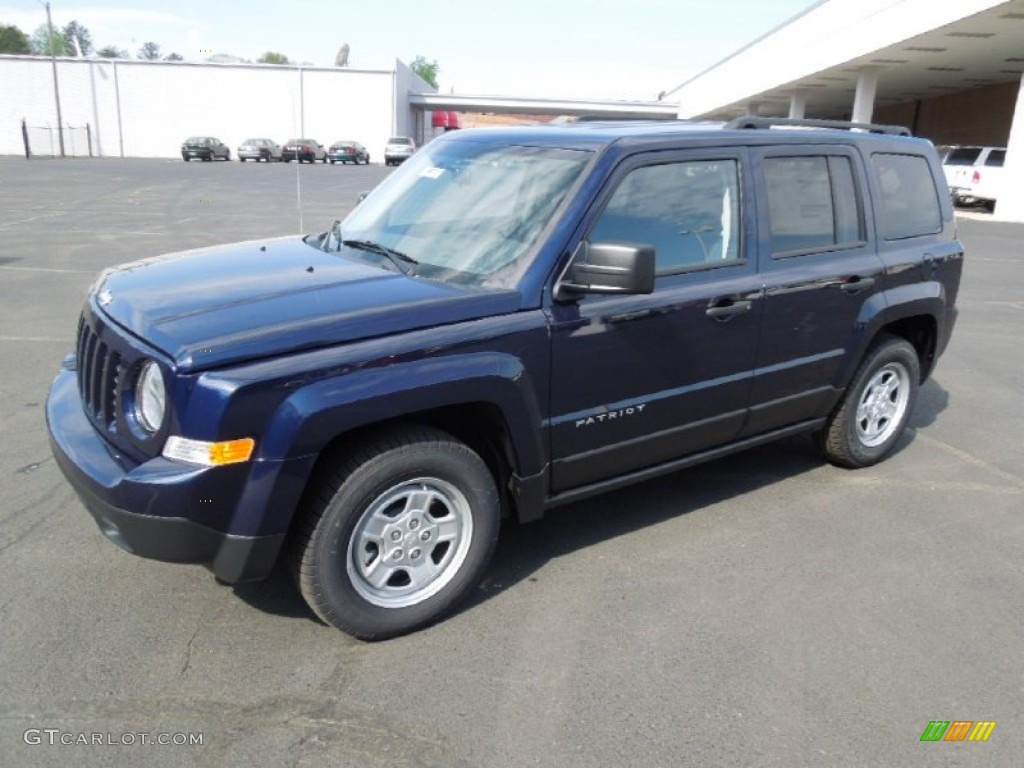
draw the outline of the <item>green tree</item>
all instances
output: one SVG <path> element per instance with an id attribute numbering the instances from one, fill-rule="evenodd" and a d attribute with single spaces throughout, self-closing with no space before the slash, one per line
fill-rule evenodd
<path id="1" fill-rule="evenodd" d="M 426 82 L 436 89 L 438 85 L 437 79 L 440 69 L 439 65 L 437 61 L 428 62 L 423 56 L 417 55 L 410 65 L 411 70 L 414 72 Z"/>
<path id="2" fill-rule="evenodd" d="M 154 42 L 145 42 L 138 52 L 138 58 L 153 61 L 161 59 L 160 46 Z"/>
<path id="3" fill-rule="evenodd" d="M 103 58 L 109 58 L 113 59 L 120 58 L 128 58 L 127 52 L 117 48 L 116 46 L 107 45 L 101 48 L 97 51 L 97 55 Z"/>
<path id="4" fill-rule="evenodd" d="M 51 37 L 47 24 L 41 24 L 34 32 L 31 37 L 31 46 L 33 54 L 48 56 L 50 55 L 63 56 L 69 55 L 67 43 L 63 36 L 55 30 Z"/>
<path id="5" fill-rule="evenodd" d="M 262 63 L 282 65 L 290 63 L 288 57 L 285 55 L 280 53 L 268 51 L 266 52 L 257 59 L 257 63 Z"/>
<path id="6" fill-rule="evenodd" d="M 87 29 L 76 20 L 72 20 L 62 29 L 62 36 L 70 55 L 75 55 L 88 56 L 93 50 L 93 45 L 90 33 Z"/>
<path id="7" fill-rule="evenodd" d="M 28 54 L 32 53 L 31 43 L 27 35 L 17 27 L 12 25 L 0 25 L 0 53 L 9 54 Z"/>
<path id="8" fill-rule="evenodd" d="M 164 57 L 164 61 L 182 61 L 185 59 L 181 55 L 175 52 L 173 52 Z"/>

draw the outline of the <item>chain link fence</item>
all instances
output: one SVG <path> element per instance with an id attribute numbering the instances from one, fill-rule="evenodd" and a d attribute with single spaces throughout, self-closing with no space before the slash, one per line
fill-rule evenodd
<path id="1" fill-rule="evenodd" d="M 61 128 L 48 124 L 33 126 L 22 120 L 22 131 L 26 157 L 61 157 L 61 132 L 63 136 L 63 157 L 93 157 L 91 125 L 87 123 L 83 125 L 65 125 Z"/>

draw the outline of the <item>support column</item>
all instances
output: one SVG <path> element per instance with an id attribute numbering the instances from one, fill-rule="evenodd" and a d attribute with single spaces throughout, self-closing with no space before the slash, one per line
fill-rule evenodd
<path id="1" fill-rule="evenodd" d="M 871 123 L 880 69 L 875 67 L 866 67 L 861 70 L 857 85 L 852 116 L 852 122 Z"/>
<path id="2" fill-rule="evenodd" d="M 761 106 L 761 102 L 753 101 L 748 103 L 746 107 L 747 115 L 753 116 L 757 116 L 760 114 Z"/>
<path id="3" fill-rule="evenodd" d="M 789 115 L 789 119 L 801 119 L 805 118 L 806 108 L 806 91 L 799 89 L 792 93 L 790 98 Z"/>
<path id="4" fill-rule="evenodd" d="M 1003 176 L 1002 181 L 997 191 L 997 200 L 994 214 L 994 218 L 1004 221 L 1024 223 L 1024 77 L 1022 77 L 1008 139 L 1006 160 L 1002 170 Z"/>

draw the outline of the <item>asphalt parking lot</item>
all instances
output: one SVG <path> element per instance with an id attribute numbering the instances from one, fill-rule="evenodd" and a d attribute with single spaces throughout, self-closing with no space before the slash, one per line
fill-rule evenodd
<path id="1" fill-rule="evenodd" d="M 923 389 L 909 434 L 895 455 L 877 467 L 852 473 L 824 464 L 801 437 L 558 510 L 537 524 L 505 527 L 488 577 L 464 610 L 433 628 L 382 644 L 363 644 L 315 621 L 281 569 L 268 582 L 232 588 L 217 584 L 204 568 L 145 561 L 123 553 L 104 539 L 51 460 L 42 414 L 49 382 L 70 347 L 83 294 L 103 267 L 167 251 L 301 231 L 322 231 L 392 169 L 358 166 L 75 160 L 59 162 L 0 157 L 0 676 L 0 766 L 272 765 L 401 766 L 868 766 L 1019 765 L 1024 744 L 1024 411 L 1021 406 L 1024 324 L 1024 228 L 970 215 L 960 221 L 967 252 L 959 325 L 933 379 Z M 931 720 L 990 720 L 999 723 L 986 743 L 921 743 L 921 735 Z M 198 735 L 202 745 L 142 743 L 141 735 Z M 96 734 L 104 744 L 60 744 Z"/>

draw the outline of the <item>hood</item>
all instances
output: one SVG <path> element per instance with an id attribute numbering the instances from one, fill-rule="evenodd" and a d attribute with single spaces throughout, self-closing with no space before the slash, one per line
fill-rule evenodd
<path id="1" fill-rule="evenodd" d="M 102 311 L 121 327 L 171 356 L 180 370 L 189 371 L 344 342 L 517 311 L 521 299 L 516 291 L 457 286 L 409 276 L 340 253 L 325 253 L 304 243 L 298 236 L 185 252 L 123 265 L 104 274 L 92 298 Z"/>

